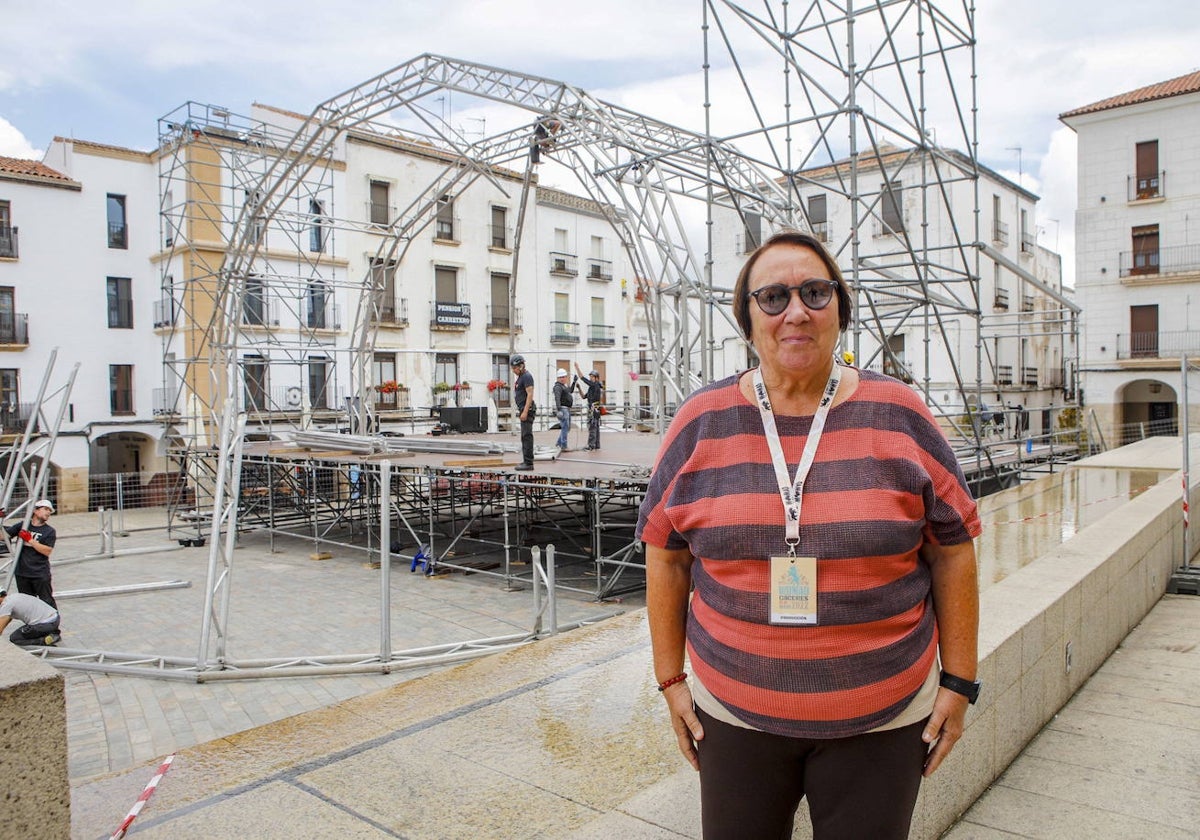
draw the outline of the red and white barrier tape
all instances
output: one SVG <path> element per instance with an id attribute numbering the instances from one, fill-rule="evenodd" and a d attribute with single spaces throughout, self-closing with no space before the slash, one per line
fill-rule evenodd
<path id="1" fill-rule="evenodd" d="M 166 757 L 155 775 L 148 783 L 136 802 L 119 827 L 111 836 L 110 840 L 120 840 L 125 836 L 128 829 L 140 812 L 169 768 L 175 757 L 174 752 Z"/>

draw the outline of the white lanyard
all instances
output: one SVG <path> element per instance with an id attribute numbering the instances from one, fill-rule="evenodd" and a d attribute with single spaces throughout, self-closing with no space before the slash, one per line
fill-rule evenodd
<path id="1" fill-rule="evenodd" d="M 794 556 L 796 547 L 799 543 L 799 526 L 802 507 L 802 497 L 803 485 L 811 468 L 827 417 L 841 380 L 840 367 L 835 360 L 822 397 L 813 418 L 812 425 L 797 470 L 794 482 L 789 479 L 787 463 L 784 455 L 768 393 L 759 368 L 754 370 L 753 383 L 778 485 L 785 510 L 785 538 L 790 556 Z"/>

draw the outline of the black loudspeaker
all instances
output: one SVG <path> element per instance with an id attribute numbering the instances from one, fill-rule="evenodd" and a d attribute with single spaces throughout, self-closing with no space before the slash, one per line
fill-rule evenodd
<path id="1" fill-rule="evenodd" d="M 463 433 L 481 433 L 487 430 L 487 406 L 477 406 L 457 407 L 446 406 L 440 408 L 440 421 L 446 425 L 451 431 Z"/>

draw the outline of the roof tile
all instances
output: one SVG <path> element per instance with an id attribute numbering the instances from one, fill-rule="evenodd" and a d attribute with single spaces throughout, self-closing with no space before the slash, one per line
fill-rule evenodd
<path id="1" fill-rule="evenodd" d="M 1060 119 L 1102 111 L 1191 93 L 1200 92 L 1200 70 L 1168 80 L 1153 84 L 1101 100 L 1061 114 Z"/>

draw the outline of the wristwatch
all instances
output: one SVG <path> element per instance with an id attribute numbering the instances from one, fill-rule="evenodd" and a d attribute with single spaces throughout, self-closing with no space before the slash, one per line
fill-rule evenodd
<path id="1" fill-rule="evenodd" d="M 971 681 L 958 677 L 947 672 L 942 672 L 940 679 L 940 686 L 965 696 L 970 704 L 976 704 L 981 688 L 981 682 L 977 680 Z"/>

